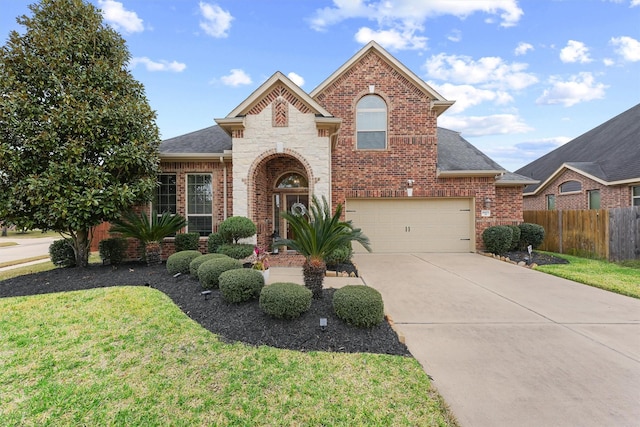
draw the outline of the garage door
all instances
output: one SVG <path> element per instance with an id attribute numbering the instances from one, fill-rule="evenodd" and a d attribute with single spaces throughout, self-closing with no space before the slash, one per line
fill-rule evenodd
<path id="1" fill-rule="evenodd" d="M 372 250 L 377 253 L 420 252 L 469 252 L 474 250 L 474 225 L 471 207 L 473 199 L 348 199 L 345 206 L 347 219 L 352 220 L 355 226 L 362 229 L 363 233 L 370 239 Z M 365 250 L 358 244 L 354 244 L 354 250 L 361 253 Z"/>

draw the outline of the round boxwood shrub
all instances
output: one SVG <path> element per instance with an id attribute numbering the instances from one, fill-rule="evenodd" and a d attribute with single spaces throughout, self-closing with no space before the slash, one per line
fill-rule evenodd
<path id="1" fill-rule="evenodd" d="M 380 293 L 373 288 L 362 285 L 348 285 L 335 291 L 333 298 L 333 304 L 334 310 L 337 316 L 348 324 L 359 327 L 372 327 L 380 324 L 384 319 L 384 307 L 382 298 Z"/>
<path id="2" fill-rule="evenodd" d="M 189 267 L 191 262 L 196 258 L 197 258 L 203 255 L 199 252 L 194 250 L 187 250 L 185 251 L 177 252 L 171 255 L 167 258 L 166 265 L 167 270 L 169 274 L 174 275 L 178 273 L 184 274 L 188 274 L 190 271 Z"/>
<path id="3" fill-rule="evenodd" d="M 251 244 L 222 244 L 218 248 L 217 252 L 223 254 L 235 259 L 243 259 L 251 256 L 254 252 L 255 247 Z"/>
<path id="4" fill-rule="evenodd" d="M 190 250 L 199 250 L 199 243 L 200 235 L 196 232 L 191 233 L 184 233 L 176 234 L 174 241 L 175 247 L 175 251 L 178 252 Z"/>
<path id="5" fill-rule="evenodd" d="M 508 226 L 493 226 L 483 230 L 482 237 L 486 250 L 494 254 L 502 254 L 510 249 L 512 242 L 512 237 L 513 233 Z"/>
<path id="6" fill-rule="evenodd" d="M 53 264 L 57 266 L 64 267 L 75 267 L 76 265 L 75 253 L 73 249 L 73 243 L 72 239 L 61 239 L 55 241 L 49 246 L 49 250 L 50 258 Z"/>
<path id="7" fill-rule="evenodd" d="M 264 278 L 261 272 L 257 270 L 244 268 L 225 271 L 219 275 L 219 287 L 223 298 L 232 303 L 238 303 L 259 297 L 261 291 L 264 286 Z"/>
<path id="8" fill-rule="evenodd" d="M 520 228 L 516 225 L 508 225 L 512 232 L 512 241 L 511 245 L 509 249 L 511 251 L 517 250 L 518 249 L 521 233 Z"/>
<path id="9" fill-rule="evenodd" d="M 335 249 L 331 252 L 325 257 L 325 263 L 330 266 L 348 263 L 352 259 L 353 249 L 350 243 Z"/>
<path id="10" fill-rule="evenodd" d="M 104 239 L 99 242 L 99 253 L 101 258 L 104 262 L 108 260 L 110 265 L 117 265 L 121 263 L 124 259 L 127 247 L 127 239 L 120 237 L 114 237 L 110 238 Z"/>
<path id="11" fill-rule="evenodd" d="M 304 286 L 295 283 L 283 282 L 279 282 L 263 287 L 260 294 L 259 305 L 264 312 L 272 317 L 284 319 L 290 319 L 297 318 L 311 307 L 312 292 Z"/>
<path id="12" fill-rule="evenodd" d="M 520 238 L 520 249 L 525 250 L 529 244 L 530 245 L 534 249 L 541 245 L 541 244 L 544 239 L 545 232 L 544 228 L 540 225 L 531 223 L 523 223 L 519 225 L 521 233 Z"/>
<path id="13" fill-rule="evenodd" d="M 189 271 L 190 275 L 196 279 L 198 279 L 198 270 L 201 265 L 205 262 L 214 259 L 224 258 L 228 258 L 225 254 L 212 253 L 209 254 L 205 254 L 192 260 L 189 265 Z"/>
<path id="14" fill-rule="evenodd" d="M 219 282 L 219 276 L 224 272 L 230 270 L 243 268 L 242 264 L 240 261 L 227 257 L 222 257 L 205 261 L 198 269 L 198 278 L 203 288 L 210 289 L 218 288 Z"/>
<path id="15" fill-rule="evenodd" d="M 250 237 L 257 233 L 257 227 L 250 219 L 242 216 L 236 216 L 228 218 L 221 223 L 218 229 L 218 231 L 226 243 L 237 243 L 239 239 Z"/>
<path id="16" fill-rule="evenodd" d="M 225 243 L 224 239 L 220 233 L 211 233 L 208 238 L 207 245 L 207 249 L 208 253 L 217 253 L 217 250 L 219 246 Z"/>

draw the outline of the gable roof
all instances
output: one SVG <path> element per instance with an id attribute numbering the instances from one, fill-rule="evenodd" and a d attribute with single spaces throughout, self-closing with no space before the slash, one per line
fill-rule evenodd
<path id="1" fill-rule="evenodd" d="M 314 98 L 330 85 L 369 52 L 374 51 L 391 65 L 402 75 L 419 88 L 432 99 L 432 107 L 439 115 L 456 102 L 454 101 L 448 101 L 440 94 L 403 64 L 391 55 L 378 44 L 374 41 L 371 41 L 366 45 L 312 91 L 310 92 L 310 96 Z"/>
<path id="2" fill-rule="evenodd" d="M 479 150 L 474 146 L 463 138 L 460 133 L 443 128 L 437 127 L 438 145 L 438 166 L 439 175 L 468 174 L 475 174 L 497 175 L 506 172 L 506 170 Z"/>
<path id="3" fill-rule="evenodd" d="M 232 142 L 231 137 L 219 126 L 215 125 L 203 129 L 162 141 L 159 148 L 160 155 L 164 158 L 192 158 L 203 157 L 207 158 L 227 155 L 232 147 Z"/>
<path id="4" fill-rule="evenodd" d="M 526 186 L 524 194 L 534 194 L 544 188 L 558 175 L 567 169 L 575 171 L 605 185 L 621 184 L 640 180 L 640 104 L 633 107 L 538 159 L 519 169 L 516 173 L 538 180 L 543 183 Z"/>

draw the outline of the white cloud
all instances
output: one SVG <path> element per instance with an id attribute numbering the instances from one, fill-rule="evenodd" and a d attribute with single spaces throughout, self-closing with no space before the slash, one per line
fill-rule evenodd
<path id="1" fill-rule="evenodd" d="M 449 116 L 443 115 L 438 120 L 438 125 L 450 129 L 454 129 L 461 132 L 466 136 L 477 136 L 520 133 L 528 132 L 534 130 L 524 122 L 519 116 L 512 114 L 498 114 L 486 116 Z"/>
<path id="2" fill-rule="evenodd" d="M 386 0 L 373 0 L 368 2 L 364 0 L 332 0 L 334 5 L 316 10 L 310 21 L 311 27 L 318 31 L 324 31 L 329 27 L 348 19 L 364 19 L 378 23 L 378 29 L 363 27 L 359 29 L 355 39 L 364 44 L 374 38 L 381 44 L 381 40 L 385 42 L 387 47 L 398 49 L 423 49 L 426 45 L 426 37 L 415 35 L 424 29 L 424 22 L 430 18 L 446 15 L 452 15 L 462 19 L 479 12 L 501 17 L 500 26 L 507 27 L 516 25 L 523 14 L 523 10 L 518 7 L 517 0 L 481 0 L 431 1 L 399 0 L 392 1 Z M 458 37 L 453 33 L 454 42 Z"/>
<path id="3" fill-rule="evenodd" d="M 630 8 L 631 7 L 640 6 L 640 0 L 631 0 Z"/>
<path id="4" fill-rule="evenodd" d="M 551 88 L 544 90 L 543 94 L 536 100 L 536 104 L 552 105 L 561 104 L 567 107 L 583 102 L 604 98 L 605 90 L 608 86 L 596 82 L 594 76 L 589 72 L 583 72 L 572 76 L 566 82 L 555 76 L 550 78 Z"/>
<path id="5" fill-rule="evenodd" d="M 627 61 L 634 62 L 640 61 L 640 41 L 627 36 L 622 36 L 620 37 L 614 37 L 610 40 L 610 44 L 616 46 L 615 51 Z M 640 0 L 638 0 L 638 1 L 640 5 Z"/>
<path id="6" fill-rule="evenodd" d="M 374 40 L 388 50 L 422 49 L 426 48 L 427 38 L 415 35 L 414 31 L 406 30 L 401 32 L 396 29 L 376 31 L 366 27 L 362 27 L 357 32 L 354 39 L 361 44 L 365 44 L 372 40 Z"/>
<path id="7" fill-rule="evenodd" d="M 143 64 L 148 71 L 153 72 L 160 71 L 181 72 L 186 69 L 186 64 L 175 61 L 170 62 L 168 61 L 162 60 L 158 62 L 152 60 L 147 57 L 136 57 L 131 60 L 130 64 L 133 69 L 139 64 Z"/>
<path id="8" fill-rule="evenodd" d="M 453 42 L 460 42 L 462 39 L 462 34 L 460 30 L 454 29 L 453 29 L 447 37 L 447 39 Z"/>
<path id="9" fill-rule="evenodd" d="M 584 43 L 577 41 L 573 40 L 569 40 L 566 47 L 562 48 L 560 52 L 560 58 L 562 62 L 569 63 L 573 63 L 577 62 L 582 63 L 588 63 L 593 61 L 589 56 L 589 50 Z"/>
<path id="10" fill-rule="evenodd" d="M 301 87 L 304 85 L 305 81 L 303 77 L 294 72 L 291 72 L 287 74 L 287 76 L 288 78 L 297 85 Z"/>
<path id="11" fill-rule="evenodd" d="M 534 49 L 533 45 L 524 42 L 520 42 L 514 51 L 514 54 L 517 56 L 525 55 L 527 52 Z"/>
<path id="12" fill-rule="evenodd" d="M 226 38 L 231 27 L 231 21 L 235 18 L 227 11 L 223 10 L 219 5 L 200 2 L 199 7 L 204 20 L 200 22 L 200 28 L 204 30 L 206 34 L 216 38 Z"/>
<path id="13" fill-rule="evenodd" d="M 102 12 L 104 19 L 117 30 L 129 33 L 142 32 L 144 29 L 143 20 L 139 18 L 135 12 L 126 10 L 122 3 L 112 0 L 98 0 L 98 5 Z"/>
<path id="14" fill-rule="evenodd" d="M 447 110 L 448 113 L 453 114 L 460 113 L 467 109 L 485 102 L 494 102 L 499 105 L 503 105 L 513 101 L 513 97 L 508 93 L 504 91 L 498 91 L 482 89 L 469 85 L 456 85 L 448 83 L 438 85 L 430 81 L 429 84 L 447 99 L 456 101 L 454 105 Z"/>
<path id="15" fill-rule="evenodd" d="M 242 85 L 248 85 L 252 83 L 252 78 L 241 69 L 232 69 L 229 75 L 221 77 L 220 79 L 222 83 L 228 86 L 236 87 Z"/>
<path id="16" fill-rule="evenodd" d="M 562 136 L 556 137 L 530 140 L 507 146 L 503 145 L 496 145 L 488 147 L 483 147 L 482 151 L 503 166 L 510 170 L 516 170 L 532 161 L 537 159 L 571 140 L 571 138 Z"/>
<path id="17" fill-rule="evenodd" d="M 500 57 L 483 57 L 476 61 L 467 56 L 449 55 L 442 53 L 429 58 L 426 62 L 425 66 L 429 77 L 454 83 L 469 84 L 482 84 L 484 88 L 490 88 L 508 90 L 521 90 L 537 82 L 537 76 L 524 72 L 529 66 L 524 63 L 507 63 Z"/>
<path id="18" fill-rule="evenodd" d="M 604 58 L 603 60 L 603 64 L 608 67 L 611 66 L 615 65 L 615 61 L 610 58 Z"/>

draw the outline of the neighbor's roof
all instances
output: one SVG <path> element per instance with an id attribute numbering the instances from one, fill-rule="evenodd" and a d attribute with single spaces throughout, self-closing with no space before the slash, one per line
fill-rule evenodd
<path id="1" fill-rule="evenodd" d="M 538 180 L 542 183 L 525 187 L 524 193 L 534 193 L 544 188 L 556 176 L 565 169 L 570 169 L 587 176 L 606 185 L 619 184 L 640 180 L 640 103 L 630 109 L 576 138 L 516 171 L 516 173 Z"/>
<path id="2" fill-rule="evenodd" d="M 232 149 L 232 142 L 231 138 L 223 129 L 216 125 L 203 129 L 162 141 L 159 149 L 161 157 L 202 157 L 206 156 L 211 157 L 222 155 Z"/>

